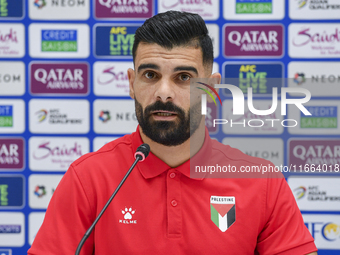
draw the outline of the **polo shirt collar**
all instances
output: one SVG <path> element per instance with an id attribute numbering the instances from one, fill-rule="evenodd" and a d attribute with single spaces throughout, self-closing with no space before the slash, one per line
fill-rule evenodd
<path id="1" fill-rule="evenodd" d="M 153 178 L 161 174 L 166 171 L 171 169 L 175 169 L 180 172 L 187 177 L 190 178 L 190 159 L 177 167 L 173 168 L 169 166 L 151 152 L 150 152 L 148 156 L 144 161 L 137 164 L 138 169 L 144 178 L 147 179 Z M 202 162 L 207 161 L 211 158 L 212 146 L 212 142 L 208 132 L 207 128 L 205 128 L 205 139 L 203 145 L 199 151 L 194 155 L 192 160 Z M 143 142 L 139 130 L 139 126 L 137 126 L 137 130 L 132 135 L 132 147 L 134 153 Z M 204 179 L 204 175 L 202 175 L 202 178 L 195 178 L 196 180 L 200 180 Z"/>

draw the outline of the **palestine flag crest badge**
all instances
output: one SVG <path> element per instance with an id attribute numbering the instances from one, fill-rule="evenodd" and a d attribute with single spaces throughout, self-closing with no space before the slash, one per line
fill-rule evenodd
<path id="1" fill-rule="evenodd" d="M 210 201 L 211 215 L 211 219 L 219 229 L 223 232 L 225 232 L 236 220 L 235 206 L 236 207 L 235 197 L 230 196 L 226 197 L 220 196 L 211 196 Z"/>

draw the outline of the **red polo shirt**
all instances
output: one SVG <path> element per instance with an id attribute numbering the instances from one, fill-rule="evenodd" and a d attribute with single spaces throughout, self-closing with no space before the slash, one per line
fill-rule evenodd
<path id="1" fill-rule="evenodd" d="M 160 254 L 164 255 L 183 254 L 265 254 L 306 254 L 317 250 L 312 238 L 304 224 L 294 198 L 284 178 L 258 179 L 235 178 L 229 179 L 191 179 L 189 171 L 189 161 L 175 168 L 171 168 L 151 153 L 144 162 L 138 163 L 98 223 L 83 247 L 81 254 Z M 74 162 L 64 176 L 53 196 L 47 210 L 44 222 L 38 233 L 28 255 L 73 254 L 79 242 L 107 201 L 125 174 L 134 160 L 134 152 L 142 142 L 138 129 L 134 134 L 127 135 L 108 144 L 96 152 L 87 154 Z M 209 151 L 221 162 L 250 165 L 268 161 L 248 156 L 235 149 L 212 140 L 207 134 L 204 144 L 197 156 L 207 156 Z"/>

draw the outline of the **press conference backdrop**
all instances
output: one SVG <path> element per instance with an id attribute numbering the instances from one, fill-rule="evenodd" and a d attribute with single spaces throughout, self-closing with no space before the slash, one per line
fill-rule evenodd
<path id="1" fill-rule="evenodd" d="M 129 98 L 128 80 L 126 70 L 133 66 L 131 54 L 135 31 L 145 20 L 155 14 L 172 9 L 199 13 L 206 20 L 214 46 L 214 70 L 229 78 L 241 78 L 238 85 L 243 91 L 249 86 L 253 87 L 256 106 L 271 105 L 272 85 L 268 79 L 291 78 L 279 82 L 274 86 L 307 88 L 312 94 L 312 100 L 305 106 L 313 113 L 312 118 L 301 114 L 297 108 L 288 109 L 288 118 L 296 118 L 300 124 L 295 129 L 281 125 L 271 127 L 267 124 L 259 127 L 235 128 L 225 125 L 213 126 L 213 118 L 227 119 L 231 111 L 230 104 L 223 103 L 221 108 L 209 107 L 206 123 L 212 136 L 221 142 L 236 147 L 250 155 L 269 159 L 276 165 L 300 165 L 322 162 L 329 167 L 340 163 L 340 61 L 340 1 L 333 0 L 160 0 L 0 0 L 0 254 L 26 254 L 43 220 L 45 210 L 54 191 L 63 175 L 73 161 L 85 153 L 95 151 L 109 141 L 135 131 L 137 124 L 133 100 Z M 340 250 L 340 177 L 336 174 L 314 174 L 309 178 L 300 178 L 299 171 L 286 173 L 287 180 L 294 194 L 307 226 L 314 238 L 320 254 L 338 254 Z M 274 112 L 272 117 L 282 119 L 281 113 Z M 224 101 L 229 99 L 225 91 L 221 95 Z M 248 113 L 247 121 L 255 118 Z"/>

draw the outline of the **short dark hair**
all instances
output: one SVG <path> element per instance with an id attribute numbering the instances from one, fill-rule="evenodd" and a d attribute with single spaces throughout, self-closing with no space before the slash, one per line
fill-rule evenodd
<path id="1" fill-rule="evenodd" d="M 206 65 L 212 66 L 214 58 L 213 57 L 213 47 L 211 38 L 208 34 L 208 30 L 204 21 L 200 15 L 191 13 L 175 11 L 167 11 L 167 12 L 158 14 L 146 20 L 144 24 L 136 30 L 132 54 L 133 52 L 133 59 L 135 62 L 137 48 L 140 42 L 151 43 L 155 43 L 165 48 L 170 49 L 176 46 L 193 46 L 197 48 L 200 47 L 202 51 L 203 64 Z"/>

